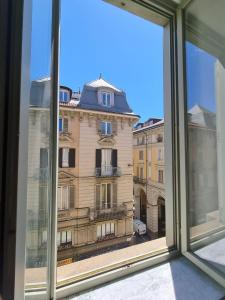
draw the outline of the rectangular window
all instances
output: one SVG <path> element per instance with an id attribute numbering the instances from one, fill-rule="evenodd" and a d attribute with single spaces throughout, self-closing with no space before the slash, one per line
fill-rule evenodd
<path id="1" fill-rule="evenodd" d="M 140 150 L 139 153 L 139 160 L 143 160 L 144 158 L 143 150 Z"/>
<path id="2" fill-rule="evenodd" d="M 163 183 L 164 182 L 163 179 L 164 181 L 163 174 L 163 170 L 159 170 L 158 173 L 158 181 L 159 183 Z"/>
<path id="3" fill-rule="evenodd" d="M 103 92 L 102 95 L 102 102 L 103 106 L 110 107 L 111 105 L 111 94 L 106 92 Z"/>
<path id="4" fill-rule="evenodd" d="M 67 231 L 63 231 L 57 232 L 57 245 L 59 246 L 63 246 L 68 244 L 71 245 L 72 243 L 72 234 L 71 230 L 65 230 Z"/>
<path id="5" fill-rule="evenodd" d="M 59 167 L 61 168 L 65 167 L 74 168 L 75 166 L 76 155 L 76 151 L 75 149 L 67 148 L 59 148 Z"/>
<path id="6" fill-rule="evenodd" d="M 112 123 L 110 122 L 101 122 L 101 134 L 104 135 L 112 135 Z"/>
<path id="7" fill-rule="evenodd" d="M 63 102 L 68 102 L 69 98 L 69 93 L 66 91 L 60 91 L 60 101 Z"/>
<path id="8" fill-rule="evenodd" d="M 60 117 L 59 120 L 59 132 L 69 133 L 68 132 L 68 118 L 64 118 Z"/>
<path id="9" fill-rule="evenodd" d="M 98 239 L 103 238 L 107 236 L 111 235 L 115 233 L 115 224 L 111 222 L 112 223 L 105 223 L 98 225 L 97 226 L 97 237 Z"/>
<path id="10" fill-rule="evenodd" d="M 101 184 L 101 205 L 102 209 L 106 209 L 111 208 L 112 191 L 111 187 L 111 183 L 107 183 L 109 184 Z"/>

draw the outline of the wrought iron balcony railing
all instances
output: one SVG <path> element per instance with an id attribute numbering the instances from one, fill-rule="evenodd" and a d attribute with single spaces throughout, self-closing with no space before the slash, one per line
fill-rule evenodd
<path id="1" fill-rule="evenodd" d="M 121 171 L 119 167 L 105 166 L 99 168 L 95 168 L 95 176 L 98 177 L 108 177 L 117 176 L 121 176 Z"/>
<path id="2" fill-rule="evenodd" d="M 122 205 L 117 207 L 106 209 L 102 209 L 98 210 L 94 209 L 90 211 L 90 219 L 93 220 L 107 220 L 116 219 L 120 219 L 124 218 L 127 214 L 127 209 L 125 205 Z"/>
<path id="3" fill-rule="evenodd" d="M 137 177 L 139 176 L 135 176 L 133 177 L 134 183 L 146 184 L 147 182 L 145 178 Z"/>

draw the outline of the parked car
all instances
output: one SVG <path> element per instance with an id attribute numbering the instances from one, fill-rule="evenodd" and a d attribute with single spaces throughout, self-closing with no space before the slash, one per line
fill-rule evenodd
<path id="1" fill-rule="evenodd" d="M 134 219 L 133 222 L 133 227 L 134 231 L 140 235 L 142 235 L 146 234 L 146 224 L 145 224 L 141 221 L 137 219 Z"/>

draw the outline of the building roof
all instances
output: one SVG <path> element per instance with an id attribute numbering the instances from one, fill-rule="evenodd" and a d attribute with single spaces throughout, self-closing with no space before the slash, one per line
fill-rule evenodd
<path id="1" fill-rule="evenodd" d="M 139 132 L 154 128 L 159 126 L 164 125 L 164 119 L 160 120 L 160 121 L 147 126 L 146 126 L 133 130 L 133 133 L 139 133 Z"/>
<path id="2" fill-rule="evenodd" d="M 101 77 L 99 79 L 92 81 L 86 84 L 86 86 L 87 86 L 95 88 L 108 88 L 118 92 L 122 92 L 122 91 L 118 89 L 114 86 L 105 80 Z"/>
<path id="3" fill-rule="evenodd" d="M 126 94 L 124 91 L 117 89 L 117 88 L 100 77 L 99 79 L 95 80 L 84 85 L 81 95 L 79 105 L 78 103 L 78 108 L 106 112 L 124 114 L 130 114 L 131 116 L 135 116 L 132 110 L 129 106 L 126 98 Z M 109 89 L 113 92 L 114 96 L 114 105 L 109 107 L 104 106 L 99 103 L 98 98 L 99 97 L 98 92 L 104 88 Z"/>

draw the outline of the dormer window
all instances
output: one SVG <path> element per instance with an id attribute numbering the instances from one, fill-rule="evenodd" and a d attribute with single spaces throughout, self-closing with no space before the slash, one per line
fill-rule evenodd
<path id="1" fill-rule="evenodd" d="M 111 93 L 106 92 L 102 92 L 102 105 L 108 107 L 112 106 L 111 105 Z"/>
<path id="2" fill-rule="evenodd" d="M 61 103 L 62 102 L 68 102 L 69 100 L 69 92 L 65 90 L 61 90 L 60 93 L 59 98 Z"/>

